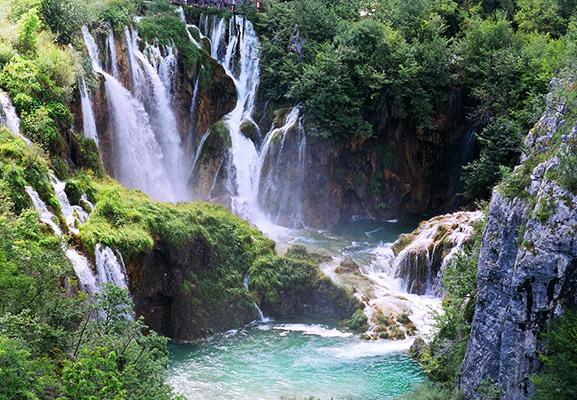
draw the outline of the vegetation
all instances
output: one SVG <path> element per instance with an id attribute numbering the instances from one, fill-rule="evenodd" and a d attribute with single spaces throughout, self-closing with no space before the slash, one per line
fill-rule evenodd
<path id="1" fill-rule="evenodd" d="M 385 136 L 392 123 L 408 120 L 418 130 L 435 129 L 449 108 L 450 98 L 457 91 L 462 94 L 467 107 L 469 124 L 477 129 L 479 155 L 464 171 L 464 193 L 468 199 L 486 198 L 501 176 L 502 166 L 511 168 L 518 163 L 523 136 L 541 114 L 549 82 L 575 59 L 574 43 L 575 27 L 573 20 L 577 4 L 573 1 L 557 0 L 477 1 L 431 0 L 404 1 L 392 0 L 334 2 L 326 0 L 268 0 L 265 4 L 266 12 L 257 16 L 257 25 L 262 36 L 263 69 L 262 81 L 269 97 L 279 105 L 303 103 L 308 133 L 319 136 L 345 139 L 353 137 Z"/>
<path id="2" fill-rule="evenodd" d="M 543 373 L 533 377 L 532 381 L 536 388 L 536 392 L 533 398 L 536 400 L 565 400 L 574 399 L 577 395 L 577 383 L 575 379 L 577 368 L 577 312 L 570 309 L 560 318 L 552 323 L 551 327 L 541 340 L 544 346 L 544 351 L 541 357 L 544 367 Z"/>

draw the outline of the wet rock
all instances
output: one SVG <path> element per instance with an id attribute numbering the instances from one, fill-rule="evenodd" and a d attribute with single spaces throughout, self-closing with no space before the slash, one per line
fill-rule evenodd
<path id="1" fill-rule="evenodd" d="M 248 120 L 241 123 L 240 129 L 242 134 L 249 139 L 257 146 L 259 141 L 260 133 L 258 126 L 253 122 Z"/>
<path id="2" fill-rule="evenodd" d="M 351 273 L 356 274 L 360 274 L 360 269 L 358 264 L 350 257 L 346 257 L 339 265 L 335 270 L 336 273 L 340 274 Z"/>
<path id="3" fill-rule="evenodd" d="M 424 339 L 420 337 L 416 337 L 414 341 L 409 350 L 409 355 L 416 360 L 421 360 L 427 348 L 427 345 Z"/>
<path id="4" fill-rule="evenodd" d="M 445 266 L 473 237 L 475 230 L 473 225 L 483 217 L 482 212 L 459 212 L 435 217 L 429 220 L 422 222 L 416 230 L 408 234 L 401 235 L 399 239 L 393 244 L 392 249 L 396 257 L 393 263 L 393 269 L 396 277 L 401 278 L 406 282 L 407 289 L 410 293 L 421 294 L 441 293 L 442 289 L 440 285 L 440 274 Z"/>

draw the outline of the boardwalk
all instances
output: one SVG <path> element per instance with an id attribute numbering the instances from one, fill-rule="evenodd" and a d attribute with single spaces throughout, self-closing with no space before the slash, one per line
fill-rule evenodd
<path id="1" fill-rule="evenodd" d="M 215 8 L 226 9 L 230 10 L 235 13 L 237 6 L 247 3 L 246 1 L 230 0 L 172 0 L 173 4 L 180 5 L 186 5 L 199 7 L 210 8 Z M 261 10 L 261 0 L 257 0 L 253 3 L 255 3 L 257 10 Z"/>

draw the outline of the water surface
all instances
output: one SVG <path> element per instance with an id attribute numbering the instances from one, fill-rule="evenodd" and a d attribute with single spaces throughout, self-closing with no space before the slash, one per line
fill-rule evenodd
<path id="1" fill-rule="evenodd" d="M 406 353 L 398 350 L 401 344 L 388 341 L 369 342 L 340 331 L 319 325 L 294 323 L 288 324 L 273 323 L 233 331 L 191 344 L 171 345 L 170 383 L 189 400 L 277 400 L 283 398 L 305 398 L 311 396 L 321 399 L 380 400 L 396 398 L 425 379 L 418 366 Z"/>

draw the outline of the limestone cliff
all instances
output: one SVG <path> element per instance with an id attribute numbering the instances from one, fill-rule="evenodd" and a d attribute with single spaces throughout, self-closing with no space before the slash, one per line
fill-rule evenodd
<path id="1" fill-rule="evenodd" d="M 460 385 L 467 399 L 480 399 L 480 385 L 493 384 L 501 391 L 501 399 L 522 400 L 529 398 L 532 392 L 529 376 L 539 371 L 539 336 L 546 328 L 549 321 L 562 313 L 567 305 L 576 304 L 577 282 L 577 196 L 560 183 L 560 161 L 575 140 L 575 128 L 565 127 L 566 107 L 550 98 L 546 112 L 526 140 L 527 150 L 523 163 L 494 191 L 478 264 L 478 293 L 471 334 L 462 370 Z"/>

